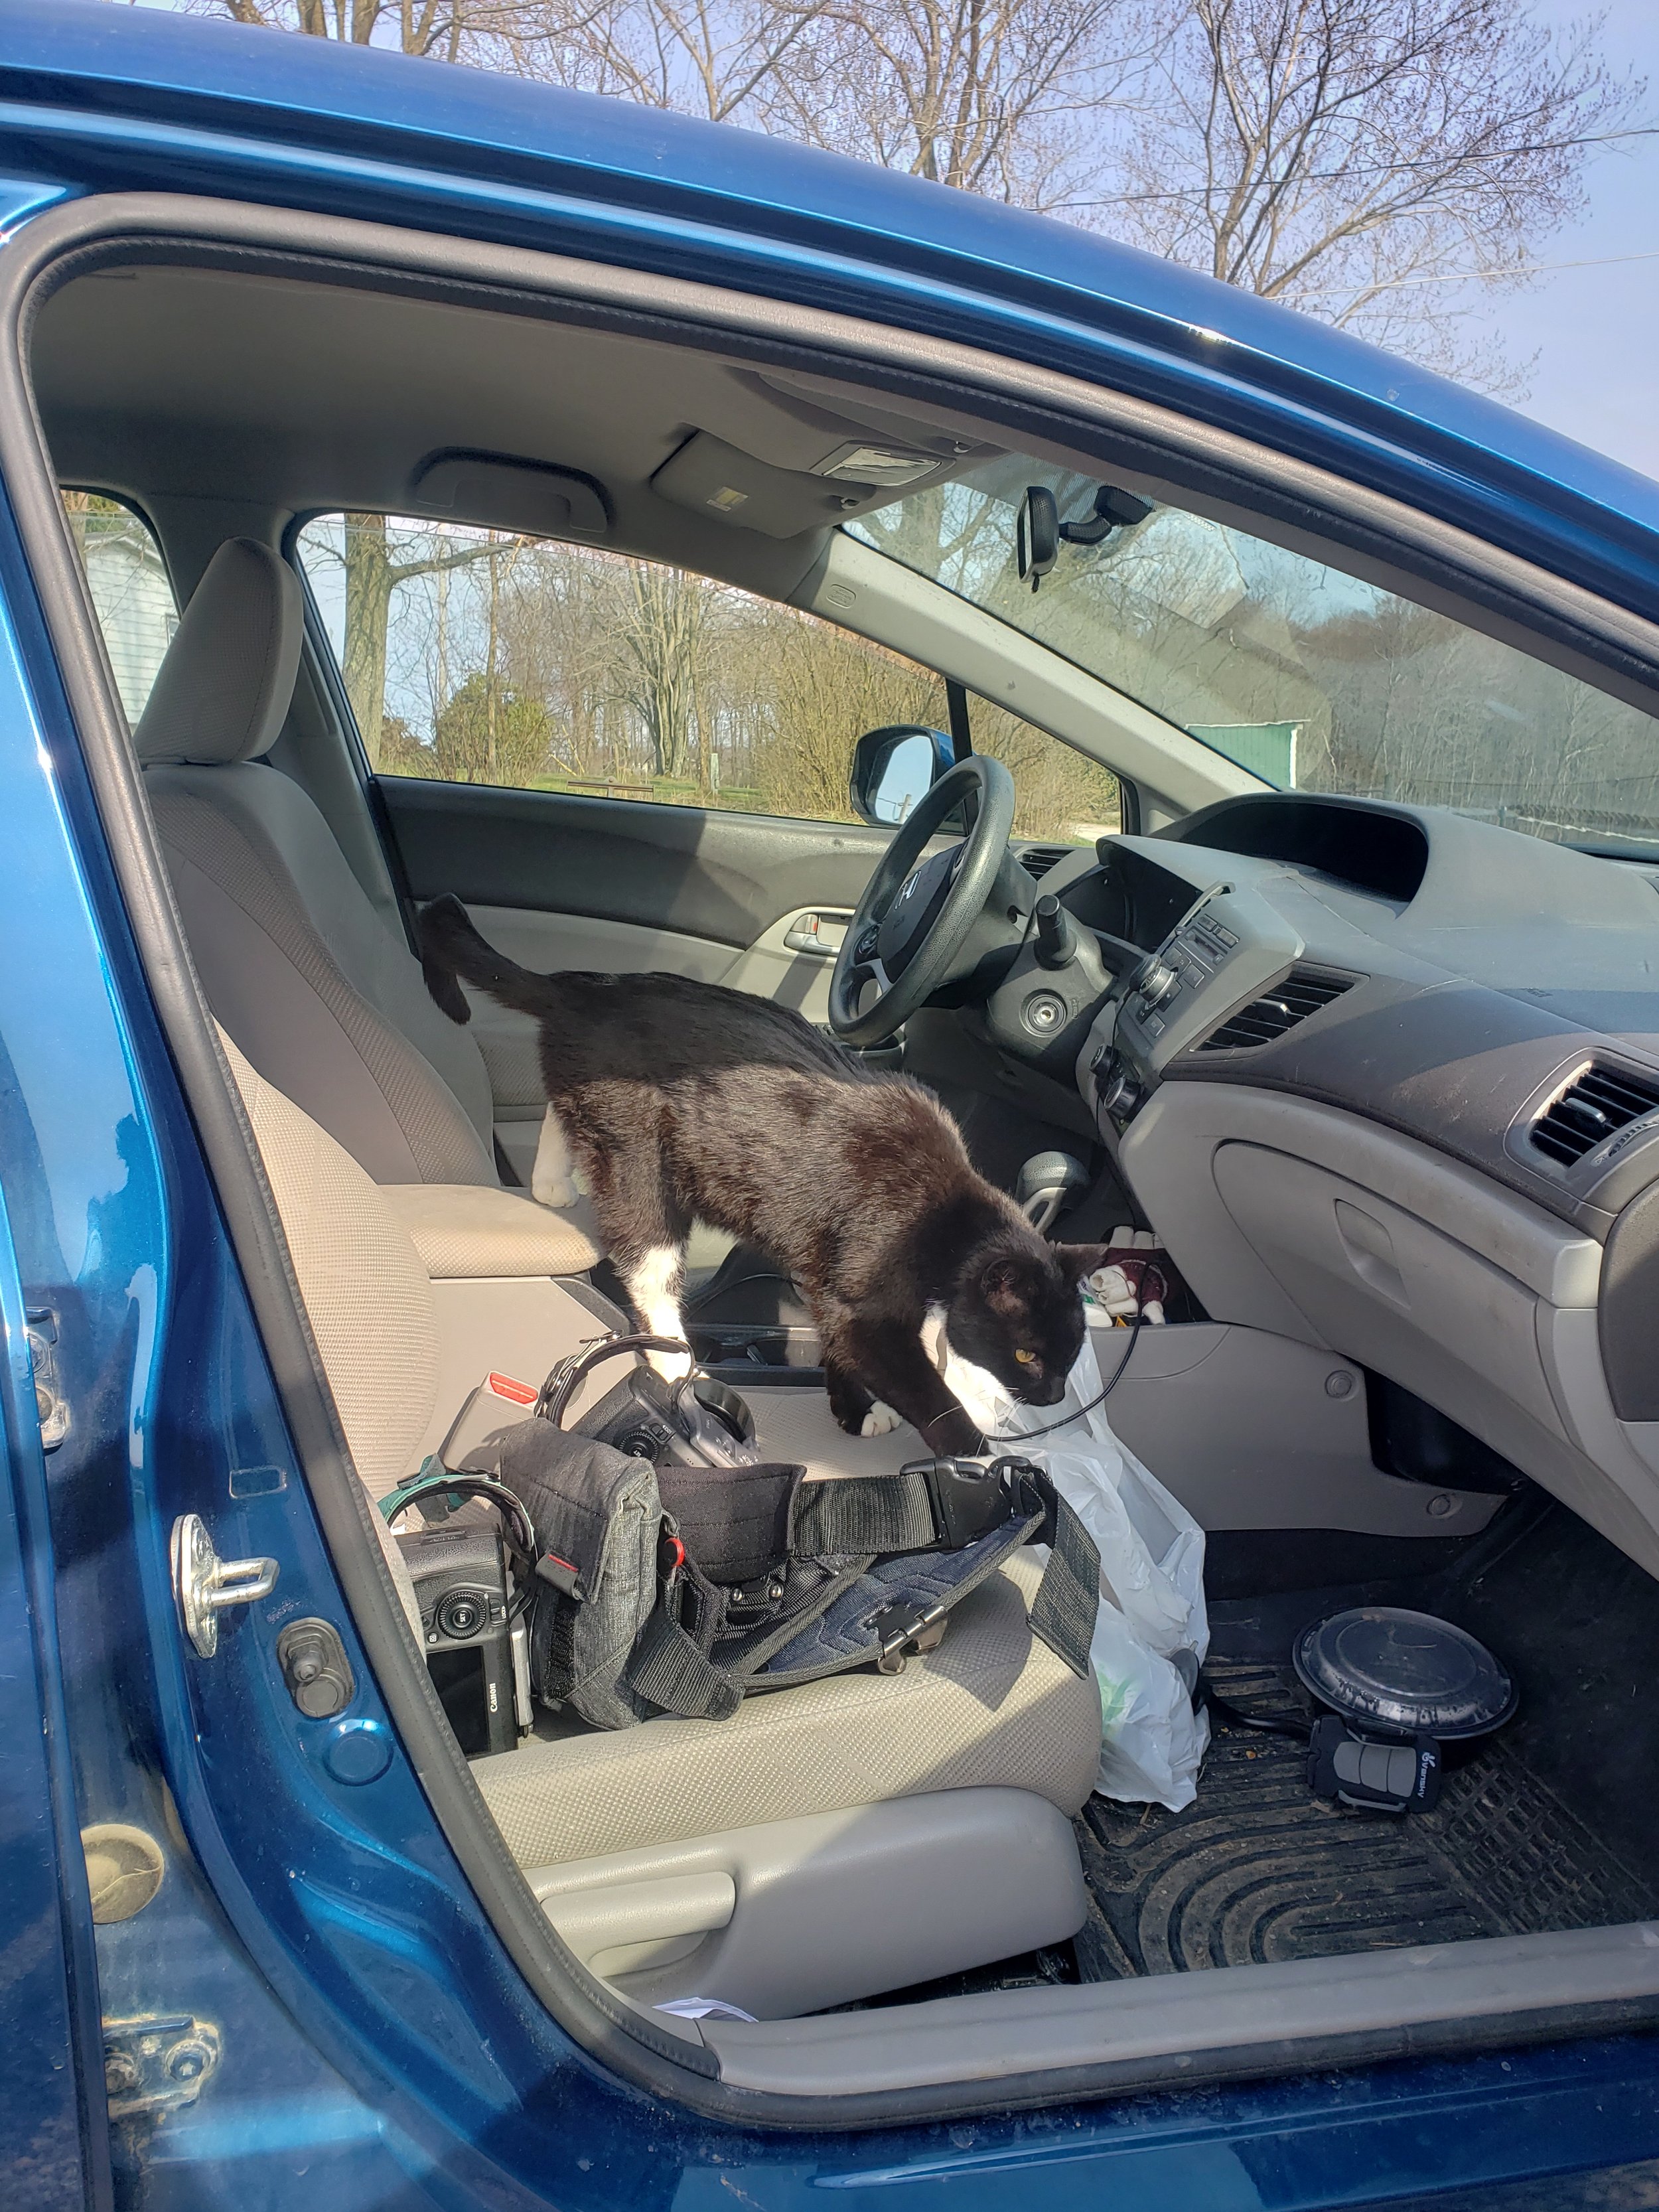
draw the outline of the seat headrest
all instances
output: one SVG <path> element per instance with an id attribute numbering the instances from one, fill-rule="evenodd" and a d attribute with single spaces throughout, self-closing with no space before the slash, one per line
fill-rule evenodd
<path id="1" fill-rule="evenodd" d="M 273 744 L 287 716 L 296 678 L 303 626 L 301 588 L 294 571 L 270 549 L 251 538 L 235 538 L 221 544 L 200 580 L 167 652 L 134 736 L 140 761 L 224 764 L 257 759 Z"/>

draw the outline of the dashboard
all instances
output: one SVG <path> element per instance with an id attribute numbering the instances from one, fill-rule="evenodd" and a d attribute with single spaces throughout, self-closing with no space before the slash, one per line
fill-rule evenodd
<path id="1" fill-rule="evenodd" d="M 1417 1391 L 1561 1497 L 1659 1574 L 1659 869 L 1594 857 L 1450 812 L 1307 793 L 1224 800 L 1157 836 L 1110 838 L 1051 867 L 1042 880 L 1116 987 L 1059 1017 L 1079 1091 L 1097 1131 L 1207 1311 L 1337 1348 Z"/>
<path id="2" fill-rule="evenodd" d="M 1322 1099 L 1398 1127 L 1513 1186 L 1543 1207 L 1605 1234 L 1626 1199 L 1659 1174 L 1659 872 L 1595 858 L 1463 817 L 1329 798 L 1228 800 L 1158 838 L 1102 840 L 1097 865 L 1074 863 L 1045 880 L 1075 921 L 1159 956 L 1149 985 L 1104 1013 L 1078 1057 L 1079 1087 L 1096 1119 L 1121 1131 L 1163 1081 L 1243 1081 Z M 1638 1112 L 1613 1127 L 1610 1100 L 1583 1114 L 1583 1147 L 1547 1121 L 1551 1104 L 1589 1063 L 1625 1081 Z"/>

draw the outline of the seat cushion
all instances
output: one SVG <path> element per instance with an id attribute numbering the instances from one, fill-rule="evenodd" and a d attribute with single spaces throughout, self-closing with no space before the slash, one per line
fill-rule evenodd
<path id="1" fill-rule="evenodd" d="M 942 1645 L 894 1677 L 861 1671 L 750 1698 L 726 1722 L 658 1718 L 629 1729 L 544 1738 L 473 1764 L 473 1773 L 516 1861 L 526 1869 L 927 1792 L 988 1785 L 1027 1790 L 1072 1814 L 1084 1803 L 1095 1781 L 1102 1722 L 1094 1679 L 1079 1680 L 1030 1630 L 1025 1612 L 1042 1571 L 1030 1553 L 1021 1555 L 956 1608 Z"/>

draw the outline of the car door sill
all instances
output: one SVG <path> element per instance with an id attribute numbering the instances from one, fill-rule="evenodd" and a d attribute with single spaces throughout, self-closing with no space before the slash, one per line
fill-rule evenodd
<path id="1" fill-rule="evenodd" d="M 1126 2089 L 1393 2056 L 1482 2049 L 1589 2029 L 1601 2014 L 1607 2032 L 1659 2021 L 1659 1925 L 1640 1923 L 1613 1928 L 1465 1942 L 1121 1981 L 1020 1990 L 783 2021 L 701 2023 L 726 2085 L 791 2097 L 868 2099 L 947 2082 L 1048 2081 L 1051 2096 L 1067 2081 Z"/>

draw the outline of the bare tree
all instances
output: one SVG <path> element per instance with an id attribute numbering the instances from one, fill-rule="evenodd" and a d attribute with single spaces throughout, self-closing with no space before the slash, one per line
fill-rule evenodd
<path id="1" fill-rule="evenodd" d="M 1532 21 L 1521 0 L 1164 0 L 1164 27 L 1137 122 L 1123 147 L 1123 191 L 1100 206 L 1109 228 L 1167 256 L 1449 368 L 1474 367 L 1454 325 L 1467 286 L 1520 282 L 1543 239 L 1579 214 L 1589 146 L 1626 122 L 1645 86 L 1613 75 L 1595 53 L 1596 21 L 1555 35 Z"/>
<path id="2" fill-rule="evenodd" d="M 489 43 L 501 29 L 510 26 L 518 11 L 504 0 L 180 0 L 181 12 L 224 16 L 244 24 L 289 31 L 343 43 L 392 47 L 409 54 L 452 61 L 470 59 L 488 64 Z"/>
<path id="3" fill-rule="evenodd" d="M 757 101 L 800 64 L 803 36 L 825 10 L 830 0 L 517 0 L 517 4 L 490 5 L 490 0 L 469 0 L 489 13 L 478 15 L 477 37 L 495 65 L 520 74 L 722 122 L 757 118 Z"/>
<path id="4" fill-rule="evenodd" d="M 395 544 L 386 517 L 376 514 L 349 513 L 344 516 L 342 557 L 344 571 L 344 642 L 342 667 L 346 690 L 371 769 L 379 766 L 386 684 L 388 632 L 392 595 L 399 586 L 416 579 L 495 558 L 497 542 L 454 544 L 422 532 L 406 546 Z"/>
<path id="5" fill-rule="evenodd" d="M 1139 19 L 1123 0 L 829 0 L 820 20 L 807 29 L 789 65 L 756 89 L 755 112 L 769 128 L 950 185 L 1037 208 L 1055 206 L 1090 189 L 1108 157 L 1100 118 L 1121 94 Z"/>
<path id="6" fill-rule="evenodd" d="M 908 720 L 936 725 L 945 717 L 945 690 L 938 677 L 899 655 L 793 610 L 747 602 L 736 653 L 726 672 L 733 692 L 753 700 L 756 708 L 752 776 L 768 806 L 781 814 L 828 820 L 849 820 L 849 774 L 854 744 L 866 729 Z"/>
<path id="7" fill-rule="evenodd" d="M 709 587 L 684 572 L 651 562 L 630 563 L 632 592 L 622 641 L 627 659 L 626 690 L 650 739 L 655 776 L 673 781 L 699 775 L 696 720 L 702 644 Z"/>

